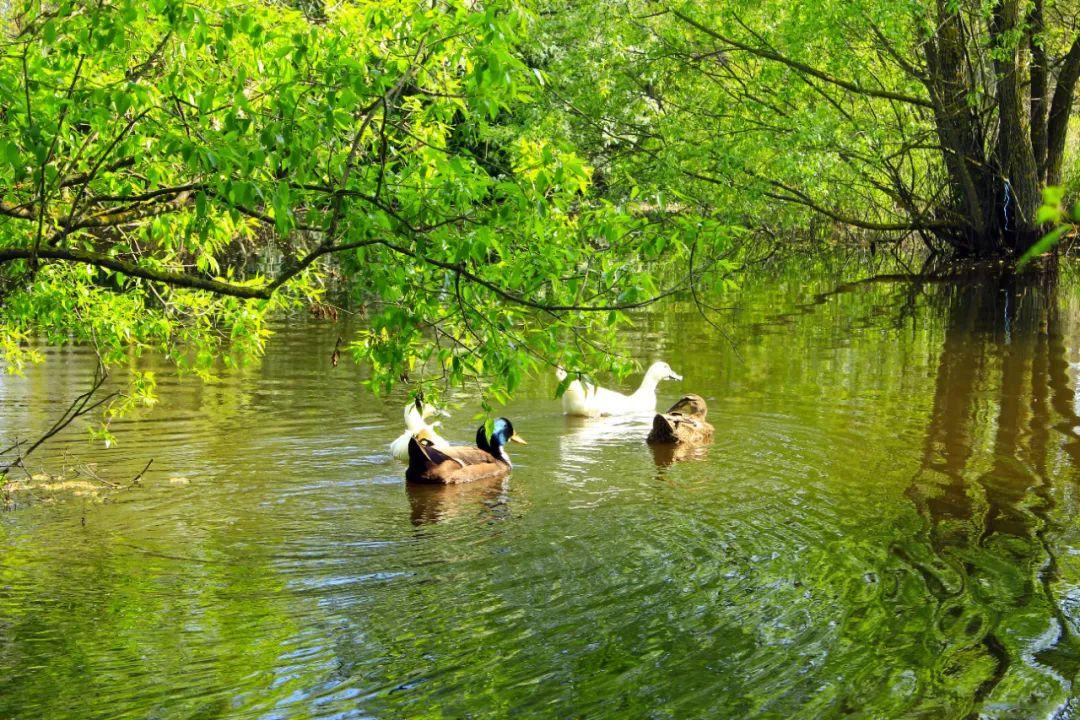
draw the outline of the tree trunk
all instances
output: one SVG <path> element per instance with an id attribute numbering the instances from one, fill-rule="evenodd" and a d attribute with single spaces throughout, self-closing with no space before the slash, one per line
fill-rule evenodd
<path id="1" fill-rule="evenodd" d="M 927 71 L 924 83 L 934 102 L 934 120 L 950 185 L 953 209 L 964 218 L 969 230 L 941 237 L 960 255 L 987 257 L 1023 254 L 1043 233 L 1036 217 L 1045 185 L 1059 184 L 1073 96 L 1080 76 L 1080 35 L 1061 62 L 1052 98 L 1050 92 L 1052 64 L 1043 45 L 1043 0 L 1035 0 L 1027 19 L 1022 16 L 1022 0 L 1000 0 L 994 7 L 990 29 L 994 85 L 982 88 L 970 60 L 974 32 L 966 26 L 963 11 L 947 0 L 938 0 L 936 29 L 923 45 Z M 990 93 L 997 123 L 980 121 L 980 108 L 973 107 L 970 97 Z M 1016 37 L 1027 21 L 1028 29 L 1022 40 Z"/>
<path id="2" fill-rule="evenodd" d="M 1078 35 L 1067 54 L 1060 70 L 1047 121 L 1047 136 L 1048 148 L 1045 181 L 1048 185 L 1059 185 L 1062 181 L 1062 165 L 1069 121 L 1077 82 L 1080 77 L 1080 35 Z"/>
<path id="3" fill-rule="evenodd" d="M 1030 117 L 1031 143 L 1035 159 L 1037 176 L 1043 180 L 1046 174 L 1047 146 L 1047 109 L 1049 97 L 1048 74 L 1048 67 L 1043 35 L 1045 28 L 1043 9 L 1043 0 L 1034 0 L 1030 21 L 1028 40 L 1031 57 Z"/>
<path id="4" fill-rule="evenodd" d="M 977 116 L 967 100 L 968 84 L 964 74 L 964 31 L 962 18 L 947 0 L 937 0 L 938 21 L 936 34 L 924 43 L 925 60 L 928 72 L 925 85 L 933 101 L 935 126 L 943 149 L 943 158 L 950 180 L 954 205 L 961 215 L 970 220 L 970 232 L 963 237 L 946 240 L 963 254 L 979 254 L 980 238 L 987 236 L 992 218 L 989 214 L 984 184 L 978 181 L 986 166 Z"/>
<path id="5" fill-rule="evenodd" d="M 1013 42 L 1010 38 L 1020 26 L 1019 0 L 1004 0 L 997 5 L 992 26 L 992 35 L 997 46 L 994 61 L 998 98 L 998 140 L 995 159 L 1000 175 L 997 184 L 1001 189 L 1000 215 L 1001 239 L 1006 249 L 1016 253 L 1023 253 L 1038 237 L 1036 214 L 1041 202 L 1040 180 L 1031 140 L 1031 130 L 1025 108 L 1023 80 L 1027 66 L 1026 55 L 1021 44 Z"/>
<path id="6" fill-rule="evenodd" d="M 963 217 L 968 230 L 943 234 L 941 239 L 961 255 L 984 257 L 1022 254 L 1045 232 L 1036 220 L 1044 187 L 1062 183 L 1062 166 L 1073 99 L 1080 76 L 1080 34 L 1075 39 L 1066 55 L 1052 62 L 1045 47 L 1044 0 L 1034 0 L 1025 19 L 1021 0 L 1000 0 L 995 4 L 989 30 L 995 81 L 985 88 L 971 62 L 978 33 L 967 26 L 963 9 L 948 0 L 937 0 L 935 31 L 923 44 L 926 72 L 923 82 L 933 101 L 934 122 L 942 150 L 942 160 L 948 174 L 952 210 Z M 981 109 L 972 105 L 971 98 L 981 95 L 992 97 L 993 105 Z M 993 110 L 997 122 L 980 120 Z M 1026 24 L 1027 35 L 1017 38 Z M 1057 77 L 1052 90 L 1054 67 Z"/>
<path id="7" fill-rule="evenodd" d="M 991 0 L 987 3 L 959 3 L 954 0 L 936 0 L 913 6 L 916 33 L 910 45 L 900 44 L 871 22 L 879 54 L 893 65 L 883 76 L 903 74 L 905 85 L 893 88 L 871 72 L 875 84 L 862 83 L 785 55 L 748 27 L 755 41 L 735 40 L 676 10 L 674 16 L 725 46 L 786 67 L 827 98 L 856 127 L 859 122 L 819 87 L 819 82 L 861 99 L 870 107 L 875 123 L 883 118 L 870 103 L 890 102 L 900 138 L 906 138 L 910 118 L 930 125 L 936 144 L 910 143 L 887 158 L 856 158 L 888 181 L 870 183 L 889 196 L 895 214 L 907 214 L 907 222 L 871 222 L 816 201 L 812 193 L 772 180 L 786 192 L 775 197 L 810 208 L 833 220 L 864 228 L 931 234 L 960 256 L 995 257 L 1016 256 L 1028 250 L 1046 232 L 1037 219 L 1044 188 L 1060 184 L 1071 113 L 1080 75 L 1080 32 L 1075 35 L 1064 54 L 1056 33 L 1047 33 L 1046 7 L 1051 6 L 1055 25 L 1080 19 L 1076 11 L 1040 0 Z M 925 163 L 917 154 L 932 147 L 940 159 L 919 178 L 915 169 Z M 852 155 L 839 143 L 833 150 L 846 162 Z M 910 180 L 896 179 L 905 163 L 911 167 Z M 910 92 L 910 82 L 920 82 L 926 94 Z"/>

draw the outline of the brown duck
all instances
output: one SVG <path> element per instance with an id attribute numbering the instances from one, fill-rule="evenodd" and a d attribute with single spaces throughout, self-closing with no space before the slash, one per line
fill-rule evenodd
<path id="1" fill-rule="evenodd" d="M 665 413 L 657 413 L 654 418 L 652 428 L 646 442 L 652 444 L 699 445 L 711 442 L 714 434 L 714 427 L 706 421 L 707 407 L 703 398 L 692 393 L 684 396 Z"/>
<path id="2" fill-rule="evenodd" d="M 486 424 L 477 429 L 477 447 L 453 446 L 436 448 L 422 432 L 408 442 L 409 464 L 406 473 L 406 481 L 413 483 L 456 484 L 505 476 L 512 470 L 512 464 L 503 447 L 509 442 L 528 444 L 515 432 L 510 420 L 498 417 L 493 423 L 489 434 Z"/>

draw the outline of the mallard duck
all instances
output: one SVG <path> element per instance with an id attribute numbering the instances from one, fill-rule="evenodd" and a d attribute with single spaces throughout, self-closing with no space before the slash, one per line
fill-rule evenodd
<path id="1" fill-rule="evenodd" d="M 390 451 L 393 457 L 399 460 L 408 461 L 409 457 L 408 447 L 410 439 L 422 431 L 432 445 L 438 448 L 448 447 L 449 443 L 435 432 L 435 428 L 439 422 L 429 423 L 430 418 L 440 415 L 446 417 L 448 413 L 437 409 L 431 405 L 423 403 L 419 398 L 407 404 L 404 410 L 404 419 L 406 430 L 390 444 Z"/>
<path id="2" fill-rule="evenodd" d="M 703 398 L 695 394 L 686 394 L 665 413 L 659 413 L 655 415 L 652 429 L 647 438 L 649 444 L 672 444 L 699 445 L 711 442 L 714 432 L 713 426 L 706 421 L 707 407 Z"/>
<path id="3" fill-rule="evenodd" d="M 653 413 L 656 409 L 656 388 L 661 380 L 682 380 L 682 376 L 676 374 L 666 362 L 656 362 L 648 369 L 639 388 L 631 395 L 627 395 L 585 383 L 575 379 L 567 387 L 562 397 L 564 413 L 571 415 L 589 417 L 644 414 Z M 567 377 L 567 373 L 559 367 L 556 374 L 561 383 Z"/>
<path id="4" fill-rule="evenodd" d="M 512 423 L 507 418 L 498 418 L 494 422 L 489 436 L 485 425 L 477 429 L 476 447 L 461 446 L 435 447 L 430 441 L 425 430 L 417 437 L 411 438 L 408 445 L 409 465 L 406 474 L 406 482 L 446 484 L 453 484 L 504 476 L 512 470 L 512 464 L 503 447 L 509 442 L 528 444 L 515 433 Z"/>

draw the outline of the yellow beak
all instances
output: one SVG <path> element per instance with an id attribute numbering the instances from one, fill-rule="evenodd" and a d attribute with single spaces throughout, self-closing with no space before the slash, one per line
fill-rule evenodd
<path id="1" fill-rule="evenodd" d="M 515 434 L 511 436 L 510 441 L 518 443 L 524 445 L 528 444 L 524 439 L 515 433 Z"/>

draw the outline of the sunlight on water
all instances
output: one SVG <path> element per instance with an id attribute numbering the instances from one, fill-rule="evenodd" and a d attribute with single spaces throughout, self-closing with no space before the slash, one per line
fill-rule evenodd
<path id="1" fill-rule="evenodd" d="M 1077 524 L 1079 287 L 1068 269 L 1058 278 L 936 282 L 884 281 L 844 285 L 825 273 L 807 286 L 805 268 L 746 284 L 716 329 L 685 303 L 642 317 L 632 332 L 643 362 L 663 357 L 686 379 L 661 385 L 661 406 L 692 390 L 706 397 L 717 435 L 712 446 L 683 459 L 653 454 L 643 442 L 649 419 L 580 421 L 562 417 L 552 377 L 531 381 L 504 412 L 531 444 L 515 449 L 512 478 L 464 486 L 406 488 L 386 446 L 400 431 L 402 397 L 374 400 L 360 388 L 363 370 L 327 361 L 341 327 L 315 320 L 280 329 L 261 364 L 207 385 L 159 366 L 160 406 L 116 423 L 117 446 L 105 451 L 74 429 L 57 438 L 37 463 L 95 463 L 101 477 L 123 486 L 153 457 L 141 487 L 54 503 L 33 503 L 0 515 L 0 718 L 259 718 L 586 717 L 592 718 L 1075 717 L 1080 653 L 1080 529 Z M 44 427 L 87 383 L 94 366 L 85 349 L 48 349 L 45 365 L 0 383 L 0 436 L 27 436 Z M 474 403 L 465 395 L 444 429 L 457 442 L 472 438 Z"/>

